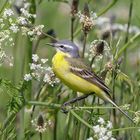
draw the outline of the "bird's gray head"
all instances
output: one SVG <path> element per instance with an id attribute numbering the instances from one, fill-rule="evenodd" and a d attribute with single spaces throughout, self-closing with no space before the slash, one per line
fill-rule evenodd
<path id="1" fill-rule="evenodd" d="M 46 43 L 49 45 L 54 46 L 57 50 L 65 53 L 72 57 L 79 57 L 79 50 L 77 46 L 72 42 L 68 40 L 62 40 L 58 41 L 54 43 Z"/>

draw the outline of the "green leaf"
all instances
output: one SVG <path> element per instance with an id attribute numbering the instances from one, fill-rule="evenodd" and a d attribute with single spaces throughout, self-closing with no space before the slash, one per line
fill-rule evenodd
<path id="1" fill-rule="evenodd" d="M 124 82 L 128 84 L 130 88 L 131 92 L 133 92 L 133 87 L 132 80 L 128 77 L 130 76 L 128 76 L 124 73 L 119 70 L 117 73 L 116 79 L 120 82 Z"/>

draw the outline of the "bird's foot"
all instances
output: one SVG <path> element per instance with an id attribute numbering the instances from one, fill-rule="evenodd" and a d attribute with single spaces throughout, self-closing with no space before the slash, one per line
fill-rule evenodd
<path id="1" fill-rule="evenodd" d="M 66 114 L 67 114 L 72 107 L 68 105 L 70 104 L 66 102 L 61 106 L 61 111 Z"/>

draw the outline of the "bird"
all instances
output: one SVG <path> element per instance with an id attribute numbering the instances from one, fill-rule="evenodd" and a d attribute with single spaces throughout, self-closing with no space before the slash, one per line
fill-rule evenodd
<path id="1" fill-rule="evenodd" d="M 89 95 L 94 94 L 98 96 L 100 98 L 105 101 L 107 101 L 117 108 L 118 110 L 124 114 L 127 118 L 133 122 L 133 119 L 124 111 L 112 100 L 110 95 L 111 91 L 109 88 L 100 77 L 96 75 L 92 68 L 87 65 L 80 56 L 79 53 L 79 49 L 77 45 L 71 41 L 67 40 L 57 40 L 56 42 L 52 43 L 46 43 L 46 44 L 55 48 L 57 52 L 52 59 L 52 68 L 55 74 L 62 82 L 63 83 L 73 90 L 76 91 L 80 92 L 84 94 L 82 97 L 72 101 L 70 102 L 73 102 L 88 96 Z"/>

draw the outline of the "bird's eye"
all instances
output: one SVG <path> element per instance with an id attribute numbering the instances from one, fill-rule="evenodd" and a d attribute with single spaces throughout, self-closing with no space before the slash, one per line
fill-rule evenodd
<path id="1" fill-rule="evenodd" d="M 60 48 L 64 48 L 64 46 L 62 45 L 59 46 Z"/>

